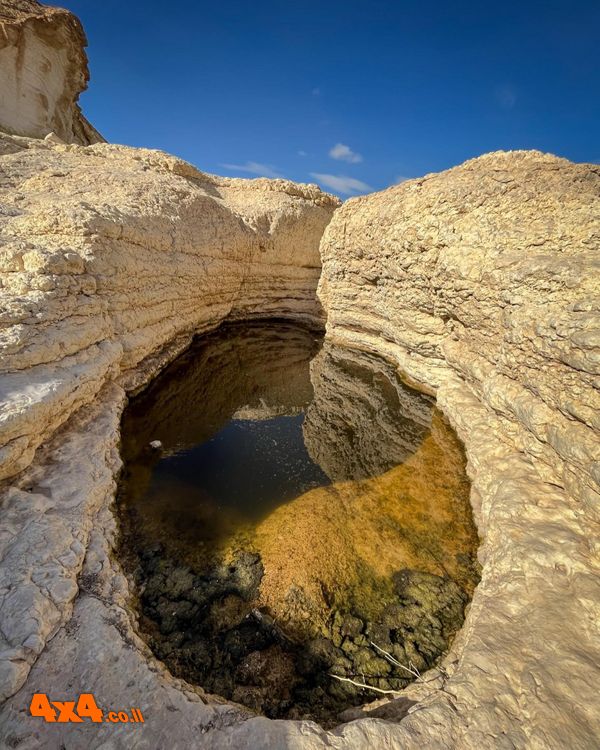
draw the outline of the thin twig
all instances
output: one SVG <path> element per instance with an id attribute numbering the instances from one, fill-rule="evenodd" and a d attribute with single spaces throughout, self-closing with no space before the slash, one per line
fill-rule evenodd
<path id="1" fill-rule="evenodd" d="M 329 673 L 331 677 L 343 682 L 347 682 L 357 687 L 366 689 L 374 691 L 383 694 L 401 695 L 400 694 L 401 691 L 389 689 L 389 690 L 379 688 L 344 677 Z"/>
<path id="2" fill-rule="evenodd" d="M 388 652 L 373 642 L 371 641 L 371 645 L 387 658 L 390 663 L 403 669 L 412 675 L 417 680 L 422 681 L 421 675 L 418 669 L 409 661 L 409 667 L 407 667 L 401 663 L 394 657 Z"/>
<path id="3" fill-rule="evenodd" d="M 409 660 L 409 667 L 407 667 L 401 663 L 392 655 L 373 642 L 370 642 L 372 646 L 385 656 L 392 664 L 401 668 L 410 673 L 419 683 L 424 684 L 435 682 L 441 680 L 443 684 L 450 678 L 443 666 L 436 667 L 440 674 L 426 680 L 422 676 L 417 667 Z M 444 689 L 442 686 L 440 690 Z"/>

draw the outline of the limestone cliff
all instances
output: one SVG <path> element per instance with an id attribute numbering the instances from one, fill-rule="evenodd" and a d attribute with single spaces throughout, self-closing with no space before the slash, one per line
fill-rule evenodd
<path id="1" fill-rule="evenodd" d="M 79 95 L 86 89 L 89 77 L 85 48 L 87 41 L 79 20 L 67 10 L 43 6 L 35 0 L 0 0 L 0 130 L 20 135 L 42 138 L 53 131 L 60 139 L 70 143 L 90 144 L 104 140 L 82 114 L 78 104 Z"/>
<path id="2" fill-rule="evenodd" d="M 427 747 L 592 747 L 600 731 L 595 696 L 600 673 L 600 570 L 598 552 L 600 426 L 600 168 L 532 151 L 488 154 L 442 173 L 413 180 L 383 192 L 347 201 L 334 215 L 321 243 L 323 271 L 318 293 L 327 312 L 327 338 L 384 355 L 409 376 L 436 390 L 438 404 L 464 440 L 472 484 L 471 499 L 481 538 L 482 580 L 475 592 L 467 620 L 442 677 L 443 692 L 420 689 L 428 705 L 405 719 L 396 737 L 399 747 L 412 747 L 415 736 Z"/>
<path id="3" fill-rule="evenodd" d="M 153 719 L 151 746 L 207 747 L 400 748 L 594 747 L 600 732 L 596 693 L 600 678 L 600 571 L 598 551 L 600 429 L 600 168 L 533 152 L 491 153 L 454 169 L 339 204 L 315 187 L 271 180 L 235 180 L 213 177 L 163 153 L 95 143 L 102 139 L 81 115 L 76 101 L 88 78 L 82 29 L 72 14 L 28 0 L 0 1 L 0 129 L 17 135 L 0 135 L 0 354 L 0 458 L 2 530 L 0 537 L 0 687 L 6 700 L 0 718 L 0 745 L 14 747 L 60 747 L 129 746 L 110 726 L 66 725 L 60 741 L 53 725 L 25 717 L 32 692 L 44 691 L 61 701 L 92 690 L 106 708 L 143 704 Z M 270 722 L 224 704 L 170 675 L 138 638 L 126 580 L 112 552 L 115 522 L 110 509 L 120 465 L 119 422 L 126 394 L 141 386 L 188 344 L 194 332 L 210 330 L 226 319 L 273 315 L 322 324 L 326 312 L 328 338 L 380 355 L 431 391 L 464 442 L 472 485 L 471 500 L 481 539 L 482 576 L 463 628 L 442 666 L 403 693 L 418 705 L 402 722 L 356 721 L 328 734 L 309 723 Z M 52 131 L 69 145 L 37 139 Z M 371 715 L 395 715 L 380 705 Z"/>
<path id="4" fill-rule="evenodd" d="M 94 690 L 106 705 L 130 705 L 133 683 L 159 721 L 152 738 L 157 746 L 179 738 L 183 747 L 205 730 L 206 748 L 261 746 L 267 741 L 302 746 L 467 748 L 592 746 L 600 730 L 595 710 L 600 658 L 600 581 L 597 550 L 599 438 L 598 427 L 600 169 L 533 152 L 490 154 L 438 175 L 431 175 L 342 205 L 316 188 L 280 181 L 223 179 L 201 173 L 182 161 L 158 152 L 103 145 L 80 147 L 6 136 L 2 138 L 2 402 L 3 533 L 0 570 L 2 652 L 0 678 L 6 696 L 18 691 L 2 708 L 3 740 L 27 737 L 28 747 L 53 747 L 47 724 L 22 725 L 32 689 L 52 692 L 56 685 L 71 685 L 76 693 Z M 188 343 L 193 332 L 211 329 L 226 317 L 281 316 L 318 323 L 324 315 L 315 297 L 321 252 L 323 268 L 318 294 L 327 314 L 327 338 L 379 354 L 437 394 L 437 404 L 464 440 L 472 483 L 471 500 L 481 539 L 482 576 L 463 627 L 442 666 L 405 690 L 402 697 L 419 704 L 400 724 L 356 721 L 331 734 L 308 725 L 254 719 L 172 678 L 140 641 L 128 602 L 128 585 L 111 552 L 115 524 L 110 509 L 119 465 L 119 421 L 126 390 L 135 390 Z M 67 727 L 74 745 L 89 743 L 86 724 Z M 394 707 L 378 706 L 372 715 L 394 716 Z"/>
<path id="5" fill-rule="evenodd" d="M 124 390 L 138 387 L 190 342 L 193 333 L 215 327 L 222 319 L 258 316 L 286 317 L 323 325 L 315 291 L 320 270 L 318 243 L 338 201 L 313 186 L 302 186 L 283 181 L 225 179 L 203 174 L 186 163 L 162 153 L 101 144 L 85 147 L 1 136 L 2 201 L 5 209 L 0 221 L 2 289 L 1 465 L 4 478 L 26 469 L 36 452 L 35 479 L 24 481 L 27 471 L 4 494 L 4 518 L 11 532 L 2 540 L 1 586 L 12 593 L 0 609 L 5 657 L 0 664 L 4 695 L 18 688 L 46 641 L 69 616 L 93 518 L 113 490 L 118 426 L 113 420 L 122 408 Z M 92 441 L 81 457 L 62 468 L 60 481 L 50 480 L 43 456 L 63 455 L 81 417 L 87 421 L 94 412 L 94 429 L 74 441 Z M 39 480 L 53 484 L 50 494 L 38 493 Z M 39 521 L 30 527 L 27 519 L 33 511 Z"/>
<path id="6" fill-rule="evenodd" d="M 2 198 L 8 210 L 0 220 L 2 241 L 1 264 L 5 310 L 2 326 L 2 391 L 9 395 L 2 419 L 2 476 L 13 474 L 29 464 L 36 448 L 80 406 L 92 400 L 106 382 L 129 370 L 167 346 L 182 347 L 193 332 L 213 327 L 226 317 L 281 316 L 319 323 L 320 313 L 314 296 L 320 270 L 318 243 L 324 228 L 338 202 L 313 186 L 299 186 L 283 181 L 226 179 L 207 176 L 184 162 L 161 153 L 100 144 L 84 148 L 4 137 L 2 142 L 10 152 L 2 158 Z"/>
<path id="7" fill-rule="evenodd" d="M 600 169 L 533 151 L 488 154 L 449 171 L 414 180 L 373 195 L 347 201 L 336 214 L 321 243 L 323 270 L 319 294 L 328 314 L 328 336 L 386 353 L 410 376 L 434 388 L 445 382 L 449 373 L 456 373 L 502 423 L 504 435 L 535 460 L 541 478 L 564 488 L 585 507 L 595 512 L 600 502 L 596 464 L 600 456 L 597 433 L 600 423 L 599 365 L 600 285 Z"/>

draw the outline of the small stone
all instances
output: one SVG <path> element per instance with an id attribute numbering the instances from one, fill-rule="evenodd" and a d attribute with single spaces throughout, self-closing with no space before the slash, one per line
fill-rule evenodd
<path id="1" fill-rule="evenodd" d="M 350 615 L 346 615 L 343 619 L 340 631 L 341 630 L 342 635 L 351 637 L 355 637 L 361 634 L 363 629 L 363 623 L 360 618 Z"/>
<path id="2" fill-rule="evenodd" d="M 64 140 L 59 137 L 56 133 L 52 132 L 50 132 L 44 137 L 44 141 L 48 142 L 49 143 L 60 144 L 64 144 L 65 142 Z"/>

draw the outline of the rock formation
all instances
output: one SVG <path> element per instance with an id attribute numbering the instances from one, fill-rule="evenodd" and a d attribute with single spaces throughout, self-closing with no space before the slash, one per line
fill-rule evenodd
<path id="1" fill-rule="evenodd" d="M 0 0 L 0 130 L 10 133 L 38 138 L 54 133 L 61 140 L 71 143 L 90 144 L 104 140 L 82 114 L 77 102 L 79 96 L 87 87 L 89 76 L 85 48 L 87 41 L 79 20 L 67 10 L 44 6 L 35 0 Z"/>
<path id="2" fill-rule="evenodd" d="M 230 180 L 206 175 L 177 159 L 157 152 L 99 144 L 83 147 L 4 134 L 0 139 L 2 348 L 1 414 L 2 530 L 0 538 L 0 685 L 5 702 L 0 717 L 2 745 L 21 748 L 166 746 L 219 748 L 264 747 L 591 748 L 600 736 L 597 690 L 600 679 L 600 580 L 598 563 L 600 312 L 598 245 L 600 238 L 600 169 L 533 152 L 498 153 L 346 203 L 334 213 L 321 242 L 323 269 L 319 291 L 330 339 L 380 354 L 431 391 L 465 444 L 472 485 L 471 499 L 481 538 L 482 576 L 465 623 L 442 667 L 407 689 L 396 714 L 405 717 L 399 724 L 368 717 L 327 733 L 312 723 L 271 722 L 215 700 L 171 676 L 140 641 L 128 602 L 128 584 L 113 554 L 114 519 L 111 510 L 119 467 L 119 421 L 126 393 L 140 387 L 189 343 L 192 333 L 213 328 L 226 317 L 283 316 L 314 322 L 323 318 L 314 293 L 320 270 L 318 242 L 338 202 L 315 187 L 270 180 Z M 2 130 L 84 144 L 99 139 L 77 109 L 76 100 L 87 79 L 83 34 L 72 15 L 23 0 L 1 4 L 0 123 Z M 65 701 L 90 690 L 107 709 L 142 705 L 153 723 L 134 728 L 86 724 L 52 725 L 26 715 L 35 690 Z"/>
<path id="3" fill-rule="evenodd" d="M 93 399 L 107 381 L 132 369 L 182 336 L 175 346 L 181 348 L 194 332 L 213 327 L 226 317 L 277 316 L 320 322 L 315 290 L 319 273 L 318 241 L 338 201 L 312 186 L 297 186 L 284 181 L 219 179 L 205 175 L 180 160 L 156 152 L 99 144 L 85 148 L 4 137 L 2 141 L 13 151 L 3 157 L 3 197 L 7 213 L 1 218 L 3 290 L 7 306 L 3 323 L 3 388 L 11 394 L 3 424 L 1 477 L 16 473 L 29 463 L 36 448 L 81 405 Z M 247 216 L 240 212 L 244 202 Z"/>
<path id="4" fill-rule="evenodd" d="M 66 445 L 80 414 L 87 420 L 92 403 L 99 409 L 96 430 L 119 415 L 124 389 L 136 388 L 190 342 L 193 333 L 214 327 L 225 318 L 260 316 L 291 317 L 322 325 L 315 294 L 319 271 L 318 242 L 337 202 L 313 186 L 301 186 L 283 181 L 221 179 L 202 174 L 184 162 L 160 153 L 99 144 L 86 147 L 2 136 L 2 198 L 5 210 L 1 220 L 3 321 L 2 338 L 2 477 L 11 477 L 29 465 L 35 453 L 53 455 L 50 438 L 63 428 L 55 443 Z M 0 614 L 5 643 L 1 685 L 9 693 L 18 688 L 45 642 L 68 616 L 98 499 L 84 475 L 68 480 L 69 469 L 57 487 L 39 492 L 37 482 L 20 477 L 9 490 L 5 518 L 11 531 L 3 540 L 3 587 L 12 591 Z M 111 457 L 108 475 L 105 464 L 118 442 L 118 424 L 113 421 L 110 433 L 99 438 L 86 463 L 107 494 L 118 466 Z M 80 514 L 67 529 L 57 502 Z M 34 508 L 45 517 L 41 525 L 28 526 L 28 515 Z M 37 615 L 23 618 L 25 603 Z M 35 577 L 43 569 L 44 585 Z M 100 465 L 92 468 L 97 450 Z"/>
<path id="5" fill-rule="evenodd" d="M 482 542 L 479 556 L 484 569 L 463 631 L 447 661 L 453 674 L 441 693 L 426 689 L 427 708 L 404 719 L 395 738 L 405 748 L 416 738 L 428 747 L 592 747 L 600 730 L 595 692 L 600 673 L 600 583 L 596 545 L 599 501 L 600 331 L 600 166 L 577 164 L 537 152 L 500 152 L 480 157 L 441 174 L 430 175 L 375 194 L 347 201 L 334 215 L 321 243 L 323 270 L 318 294 L 327 312 L 327 338 L 384 355 L 410 377 L 437 390 L 437 402 L 465 443 L 473 485 L 471 499 Z"/>

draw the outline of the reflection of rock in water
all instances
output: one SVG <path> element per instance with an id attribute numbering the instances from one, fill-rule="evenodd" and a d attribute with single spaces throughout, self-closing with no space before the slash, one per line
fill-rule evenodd
<path id="1" fill-rule="evenodd" d="M 340 712 L 374 696 L 331 675 L 364 681 L 380 689 L 401 689 L 409 679 L 405 669 L 391 663 L 373 643 L 402 663 L 425 671 L 439 659 L 463 621 L 463 612 L 478 577 L 474 558 L 477 542 L 468 500 L 469 489 L 461 446 L 434 406 L 433 400 L 404 386 L 385 363 L 367 355 L 326 345 L 312 362 L 310 384 L 308 362 L 318 347 L 311 334 L 294 328 L 242 328 L 205 339 L 131 407 L 123 424 L 127 467 L 121 489 L 123 549 L 139 589 L 142 626 L 154 651 L 176 674 L 275 718 L 313 718 L 330 727 Z M 152 438 L 161 440 L 168 455 L 207 439 L 230 418 L 259 420 L 257 427 L 275 415 L 294 415 L 308 407 L 303 442 L 335 484 L 315 487 L 255 518 L 231 514 L 197 494 L 199 489 L 178 476 L 158 485 L 144 448 Z"/>
<path id="2" fill-rule="evenodd" d="M 431 431 L 412 456 L 403 463 L 378 476 L 356 481 L 338 482 L 331 486 L 317 488 L 278 508 L 256 527 L 255 541 L 265 572 L 261 585 L 261 602 L 292 632 L 312 634 L 328 629 L 327 618 L 332 609 L 351 608 L 363 618 L 376 619 L 384 607 L 394 599 L 391 581 L 394 572 L 407 568 L 449 578 L 470 598 L 476 579 L 473 556 L 477 541 L 469 504 L 469 485 L 464 472 L 464 457 L 460 444 L 437 410 L 433 417 Z"/>
<path id="3" fill-rule="evenodd" d="M 159 473 L 155 469 L 157 461 L 205 442 L 232 418 L 264 420 L 279 416 L 301 414 L 313 397 L 308 363 L 320 345 L 320 339 L 311 331 L 291 324 L 230 325 L 208 336 L 204 336 L 162 373 L 126 410 L 122 426 L 122 453 L 125 465 L 120 489 L 121 507 L 130 518 L 128 524 L 150 543 L 159 542 L 180 555 L 185 544 L 186 554 L 197 562 L 204 556 L 211 541 L 226 537 L 243 522 L 235 511 L 225 509 L 187 474 Z M 148 444 L 154 440 L 161 440 L 162 452 L 151 451 Z"/>
<path id="4" fill-rule="evenodd" d="M 203 337 L 161 374 L 142 395 L 132 402 L 125 413 L 123 428 L 123 456 L 126 461 L 132 460 L 146 449 L 149 442 L 156 439 L 161 440 L 165 452 L 184 449 L 204 441 L 238 411 L 251 413 L 252 417 L 235 415 L 239 418 L 267 418 L 274 415 L 297 414 L 309 404 L 313 394 L 308 366 L 319 345 L 314 333 L 296 325 L 230 325 L 225 330 Z M 128 429 L 128 424 L 135 424 L 135 429 Z"/>
<path id="5" fill-rule="evenodd" d="M 312 457 L 333 481 L 364 478 L 378 475 L 403 462 L 416 451 L 430 427 L 433 399 L 407 386 L 399 380 L 393 367 L 381 359 L 364 352 L 339 348 L 327 342 L 310 364 L 314 398 L 307 411 L 304 428 L 305 442 Z"/>

